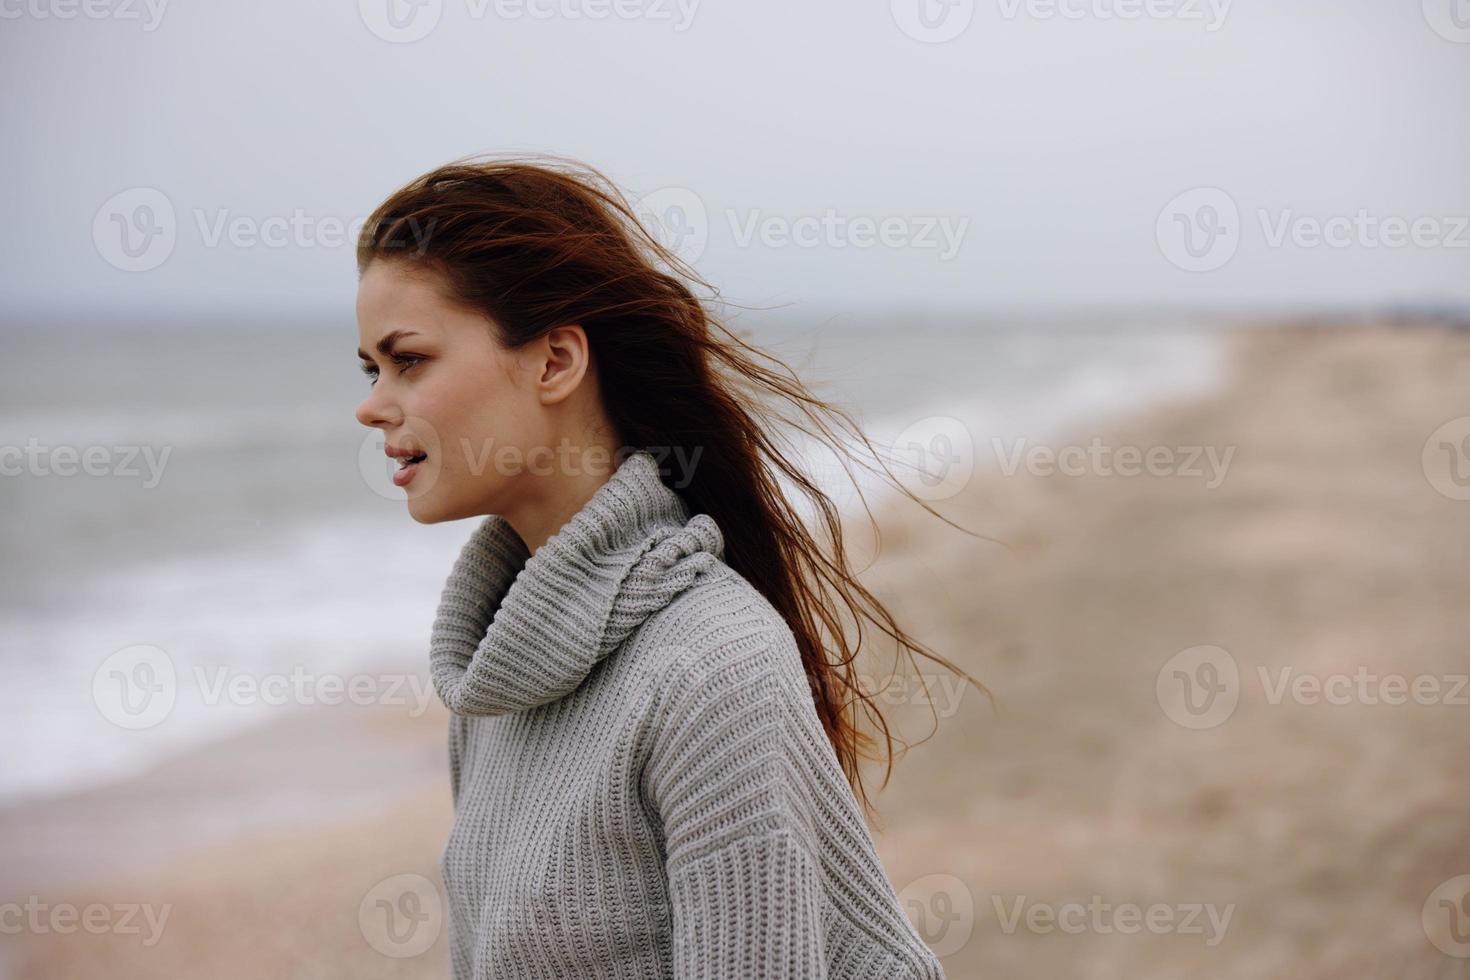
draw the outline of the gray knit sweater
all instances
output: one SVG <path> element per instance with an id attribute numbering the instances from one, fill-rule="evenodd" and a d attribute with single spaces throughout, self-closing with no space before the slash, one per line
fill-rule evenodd
<path id="1" fill-rule="evenodd" d="M 451 710 L 449 758 L 455 817 L 440 865 L 448 897 L 448 937 L 455 980 L 607 978 L 873 978 L 943 978 L 942 967 L 909 922 L 875 852 L 868 828 L 817 717 L 791 629 L 758 591 L 723 562 L 723 533 L 708 514 L 690 516 L 681 498 L 661 481 L 654 457 L 642 451 L 629 455 L 579 512 L 532 555 L 504 518 L 491 514 L 475 529 L 448 578 L 431 634 L 431 672 L 438 694 Z"/>

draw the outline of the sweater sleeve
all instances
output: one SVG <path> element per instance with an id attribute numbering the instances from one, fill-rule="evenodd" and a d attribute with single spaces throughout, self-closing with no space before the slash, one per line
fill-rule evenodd
<path id="1" fill-rule="evenodd" d="M 663 825 L 673 936 L 674 976 L 682 980 L 826 978 L 825 932 L 826 919 L 815 829 L 816 809 L 803 776 L 807 763 L 802 756 L 812 735 L 794 699 L 809 695 L 791 679 L 791 662 L 781 663 L 781 645 L 748 639 L 743 645 L 695 658 L 687 657 L 670 672 L 656 747 L 649 760 L 648 792 Z"/>

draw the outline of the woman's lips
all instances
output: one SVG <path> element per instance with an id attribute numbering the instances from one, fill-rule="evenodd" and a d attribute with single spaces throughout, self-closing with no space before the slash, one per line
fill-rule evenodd
<path id="1" fill-rule="evenodd" d="M 393 472 L 392 477 L 393 483 L 399 487 L 403 487 L 407 485 L 411 482 L 420 466 L 422 461 L 409 464 L 398 469 Z"/>

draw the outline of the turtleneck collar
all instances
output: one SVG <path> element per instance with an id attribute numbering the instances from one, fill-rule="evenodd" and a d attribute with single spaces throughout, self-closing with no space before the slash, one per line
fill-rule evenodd
<path id="1" fill-rule="evenodd" d="M 644 620 L 665 606 L 723 557 L 723 533 L 709 514 L 690 515 L 681 498 L 661 481 L 656 461 L 646 450 L 630 454 L 580 510 L 532 555 L 506 520 L 497 514 L 486 517 L 466 543 L 446 583 L 431 634 L 430 661 L 432 680 L 441 699 L 457 715 L 493 715 L 532 708 L 559 699 L 576 689 L 595 665 L 619 646 Z"/>

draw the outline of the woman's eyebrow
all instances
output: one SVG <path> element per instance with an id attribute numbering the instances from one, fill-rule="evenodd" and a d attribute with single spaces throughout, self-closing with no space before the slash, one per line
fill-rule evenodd
<path id="1" fill-rule="evenodd" d="M 377 352 L 386 357 L 391 356 L 398 340 L 403 337 L 419 335 L 417 331 L 394 330 L 379 340 L 376 346 Z M 359 358 L 364 361 L 369 361 L 373 359 L 359 347 L 357 353 Z"/>

